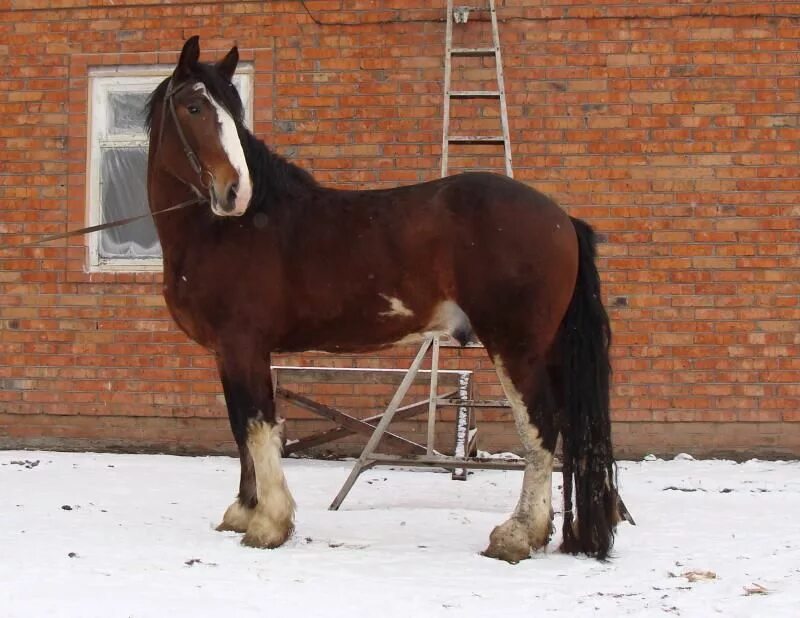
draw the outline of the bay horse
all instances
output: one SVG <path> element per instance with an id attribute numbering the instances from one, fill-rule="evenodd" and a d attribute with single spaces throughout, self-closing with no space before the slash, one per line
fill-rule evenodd
<path id="1" fill-rule="evenodd" d="M 238 496 L 226 510 L 218 529 L 242 532 L 244 545 L 274 549 L 292 534 L 295 505 L 281 467 L 282 431 L 274 406 L 270 366 L 271 353 L 315 350 L 334 353 L 375 351 L 437 333 L 448 333 L 463 342 L 473 335 L 483 343 L 496 368 L 522 442 L 525 464 L 521 496 L 511 517 L 492 531 L 485 555 L 515 563 L 548 544 L 552 527 L 551 476 L 557 437 L 562 435 L 564 517 L 562 551 L 607 558 L 618 518 L 616 480 L 609 419 L 610 325 L 601 297 L 592 227 L 566 214 L 553 200 L 521 183 L 493 173 L 466 173 L 415 185 L 376 190 L 339 190 L 319 185 L 310 174 L 270 150 L 243 125 L 243 105 L 231 81 L 239 61 L 236 46 L 215 64 L 199 62 L 199 38 L 187 39 L 173 73 L 157 87 L 148 100 L 148 197 L 153 213 L 193 197 L 208 203 L 154 219 L 163 251 L 164 296 L 173 320 L 191 339 L 215 354 L 231 426 L 240 455 L 241 471 Z M 577 514 L 573 520 L 573 487 Z"/>

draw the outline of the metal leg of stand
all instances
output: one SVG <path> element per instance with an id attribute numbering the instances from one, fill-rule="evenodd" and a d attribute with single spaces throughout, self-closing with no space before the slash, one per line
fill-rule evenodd
<path id="1" fill-rule="evenodd" d="M 435 424 L 437 408 L 438 388 L 438 369 L 440 342 L 438 335 L 433 340 L 432 358 L 431 362 L 430 381 L 430 388 L 427 431 L 426 454 L 429 456 L 434 454 L 435 430 Z"/>
<path id="2" fill-rule="evenodd" d="M 370 468 L 375 463 L 367 461 L 390 423 L 417 374 L 428 350 L 432 342 L 432 338 L 427 338 L 423 343 L 413 362 L 389 404 L 380 421 L 366 445 L 359 459 L 342 487 L 328 509 L 337 511 L 360 474 L 367 468 L 368 463 Z"/>

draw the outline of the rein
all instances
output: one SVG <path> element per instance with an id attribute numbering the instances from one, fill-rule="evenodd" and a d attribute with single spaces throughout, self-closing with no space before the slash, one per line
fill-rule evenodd
<path id="1" fill-rule="evenodd" d="M 150 217 L 155 217 L 162 214 L 175 211 L 194 205 L 201 204 L 206 202 L 205 198 L 197 197 L 161 210 L 110 222 L 99 224 L 65 232 L 46 236 L 37 240 L 17 245 L 7 245 L 0 248 L 1 249 L 20 248 L 39 245 L 56 240 L 77 236 L 112 228 L 128 224 Z"/>

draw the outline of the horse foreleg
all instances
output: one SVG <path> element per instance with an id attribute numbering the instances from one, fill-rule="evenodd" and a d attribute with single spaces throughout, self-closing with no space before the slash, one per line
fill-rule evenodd
<path id="1" fill-rule="evenodd" d="M 281 545 L 286 541 L 293 531 L 295 503 L 289 491 L 281 464 L 281 451 L 282 447 L 281 428 L 279 424 L 255 419 L 248 426 L 247 445 L 253 457 L 257 490 L 257 503 L 242 543 L 254 547 L 273 548 Z"/>
<path id="2" fill-rule="evenodd" d="M 525 465 L 522 490 L 515 511 L 508 520 L 494 529 L 490 536 L 490 543 L 484 555 L 514 563 L 529 557 L 531 551 L 545 546 L 549 540 L 552 528 L 552 511 L 551 504 L 552 486 L 551 482 L 553 458 L 553 450 L 545 447 L 542 437 L 536 427 L 532 424 L 528 409 L 521 394 L 512 381 L 499 357 L 494 359 L 500 381 L 512 409 L 514 420 L 523 446 Z"/>
<path id="3" fill-rule="evenodd" d="M 227 367 L 222 357 L 218 357 L 217 361 L 232 432 L 236 441 L 240 457 L 240 480 L 238 496 L 230 506 L 225 511 L 222 522 L 217 526 L 217 530 L 226 531 L 245 532 L 252 518 L 257 502 L 255 472 L 252 457 L 247 445 L 247 419 L 244 412 L 246 408 L 244 404 L 242 389 L 228 374 L 233 372 L 233 367 Z"/>
<path id="4" fill-rule="evenodd" d="M 224 531 L 246 532 L 254 513 L 257 501 L 255 471 L 253 461 L 245 440 L 239 444 L 237 439 L 237 445 L 239 449 L 241 466 L 239 494 L 235 500 L 225 511 L 222 522 L 217 526 L 217 530 Z"/>
<path id="5" fill-rule="evenodd" d="M 269 367 L 269 358 L 256 353 L 244 355 L 242 346 L 237 346 L 231 355 L 219 357 L 219 365 L 232 429 L 240 451 L 241 467 L 240 490 L 236 501 L 229 506 L 218 529 L 246 532 L 242 542 L 247 546 L 273 548 L 283 544 L 292 533 L 295 503 L 288 489 L 281 465 L 281 427 L 276 418 Z"/>

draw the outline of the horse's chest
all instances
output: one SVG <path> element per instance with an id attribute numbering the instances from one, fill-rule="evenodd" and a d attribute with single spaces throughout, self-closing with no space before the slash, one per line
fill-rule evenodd
<path id="1" fill-rule="evenodd" d="M 175 272 L 165 277 L 164 296 L 168 307 L 175 322 L 192 340 L 206 347 L 213 348 L 214 336 L 214 317 L 219 314 L 219 310 L 214 307 L 215 303 L 203 291 L 202 281 L 191 273 Z"/>

